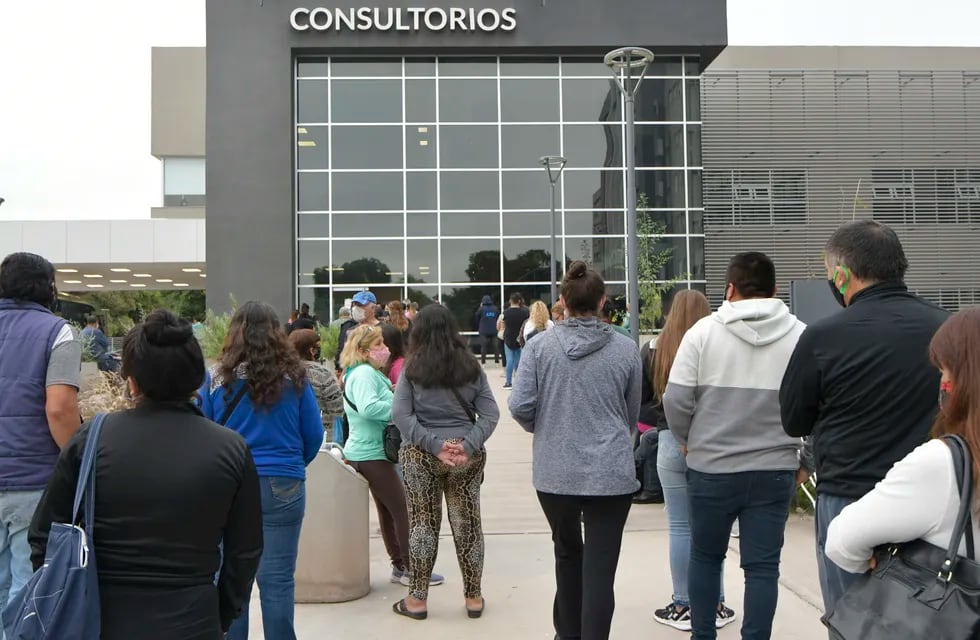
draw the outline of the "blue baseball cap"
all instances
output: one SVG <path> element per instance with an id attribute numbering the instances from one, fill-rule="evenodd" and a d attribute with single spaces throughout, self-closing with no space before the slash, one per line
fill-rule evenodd
<path id="1" fill-rule="evenodd" d="M 377 300 L 375 296 L 372 292 L 368 291 L 361 291 L 354 295 L 352 299 L 353 303 L 358 305 L 377 304 Z"/>

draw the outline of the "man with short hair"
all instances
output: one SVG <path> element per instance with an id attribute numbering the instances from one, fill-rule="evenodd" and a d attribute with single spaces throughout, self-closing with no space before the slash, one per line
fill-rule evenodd
<path id="1" fill-rule="evenodd" d="M 784 540 L 784 530 L 796 484 L 801 440 L 787 436 L 781 428 L 778 387 L 796 344 L 805 327 L 776 296 L 776 277 L 773 262 L 763 253 L 752 252 L 736 255 L 728 265 L 725 301 L 719 311 L 697 322 L 685 335 L 678 349 L 662 402 L 671 432 L 687 451 L 691 541 L 689 587 L 693 640 L 714 640 L 717 636 L 717 628 L 733 621 L 734 613 L 719 603 L 721 574 L 733 523 L 741 522 L 740 555 L 745 576 L 744 619 L 741 638 L 755 640 L 769 639 L 777 602 L 780 555 Z"/>
<path id="2" fill-rule="evenodd" d="M 0 610 L 26 584 L 33 572 L 28 541 L 28 527 L 57 460 L 60 451 L 77 431 L 80 423 L 77 396 L 80 383 L 81 345 L 70 325 L 50 311 L 57 301 L 54 267 L 45 258 L 30 253 L 15 253 L 6 257 L 0 265 L 0 379 L 4 380 L 0 388 Z"/>
<path id="3" fill-rule="evenodd" d="M 351 305 L 351 319 L 341 325 L 338 343 L 337 354 L 335 358 L 335 367 L 340 378 L 340 356 L 346 343 L 348 333 L 358 326 L 363 325 L 375 326 L 379 324 L 375 314 L 378 307 L 377 300 L 374 294 L 367 289 L 354 295 Z"/>
<path id="4" fill-rule="evenodd" d="M 351 316 L 351 312 L 348 307 L 344 307 L 340 309 L 337 318 L 330 323 L 330 326 L 339 328 L 345 323 L 350 320 Z"/>
<path id="5" fill-rule="evenodd" d="M 311 316 L 310 311 L 310 307 L 308 303 L 303 303 L 300 309 L 300 313 L 296 320 L 292 323 L 291 331 L 302 329 L 308 329 L 316 331 L 318 327 L 318 322 L 315 316 Z"/>
<path id="6" fill-rule="evenodd" d="M 522 348 L 518 339 L 525 322 L 529 319 L 530 315 L 529 309 L 524 306 L 523 296 L 518 292 L 513 292 L 509 298 L 509 307 L 500 314 L 498 321 L 498 330 L 503 329 L 503 344 L 505 359 L 505 382 L 504 389 L 512 389 L 512 377 L 518 368 L 522 351 Z"/>
<path id="7" fill-rule="evenodd" d="M 83 347 L 95 361 L 100 371 L 112 373 L 119 371 L 121 364 L 119 359 L 110 353 L 108 339 L 99 326 L 98 318 L 91 314 L 87 319 L 86 329 L 82 329 L 81 340 Z"/>
<path id="8" fill-rule="evenodd" d="M 825 612 L 828 616 L 839 598 L 858 577 L 837 567 L 823 552 L 829 524 L 846 506 L 867 494 L 891 467 L 927 439 L 938 409 L 937 394 L 940 374 L 929 362 L 929 342 L 949 313 L 911 294 L 903 281 L 908 264 L 899 236 L 890 228 L 874 221 L 858 221 L 841 226 L 828 240 L 825 249 L 829 286 L 844 310 L 809 326 L 801 338 L 780 387 L 782 422 L 786 433 L 795 437 L 809 436 L 813 445 L 818 483 L 816 518 L 817 555 Z"/>

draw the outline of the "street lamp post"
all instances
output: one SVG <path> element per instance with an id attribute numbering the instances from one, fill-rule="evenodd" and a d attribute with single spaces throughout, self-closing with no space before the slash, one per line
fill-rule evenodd
<path id="1" fill-rule="evenodd" d="M 551 306 L 558 302 L 556 260 L 558 260 L 559 252 L 557 238 L 556 205 L 557 195 L 557 185 L 567 161 L 563 156 L 543 156 L 539 161 L 541 165 L 545 167 L 550 185 L 551 219 L 550 217 L 551 240 L 550 281 Z"/>
<path id="2" fill-rule="evenodd" d="M 626 184 L 627 206 L 627 273 L 630 331 L 634 340 L 639 341 L 639 298 L 637 198 L 635 156 L 635 96 L 641 84 L 648 67 L 654 61 L 654 54 L 646 49 L 638 47 L 625 47 L 609 52 L 605 57 L 605 64 L 609 66 L 625 99 L 626 129 L 626 161 L 627 177 Z"/>

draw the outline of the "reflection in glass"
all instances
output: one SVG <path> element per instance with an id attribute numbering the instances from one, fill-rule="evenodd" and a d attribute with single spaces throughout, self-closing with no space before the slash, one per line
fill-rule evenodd
<path id="1" fill-rule="evenodd" d="M 326 59 L 302 59 L 298 60 L 297 69 L 297 78 L 314 77 L 327 77 L 329 74 L 328 63 Z"/>
<path id="2" fill-rule="evenodd" d="M 650 208 L 685 208 L 685 197 L 684 170 L 637 170 L 637 194 L 645 194 L 648 200 Z"/>
<path id="3" fill-rule="evenodd" d="M 343 240 L 332 243 L 333 280 L 335 284 L 358 284 L 399 283 L 403 281 L 404 246 L 402 240 Z"/>
<path id="4" fill-rule="evenodd" d="M 636 97 L 636 118 L 637 122 L 650 121 L 682 121 L 684 117 L 683 81 L 679 78 L 662 79 L 658 78 L 647 78 L 642 83 Z"/>
<path id="5" fill-rule="evenodd" d="M 501 121 L 506 122 L 558 122 L 560 118 L 559 91 L 558 79 L 505 79 L 500 81 Z"/>
<path id="6" fill-rule="evenodd" d="M 566 235 L 582 236 L 603 235 L 617 235 L 621 236 L 625 234 L 625 213 L 622 209 L 618 211 L 565 211 Z"/>
<path id="7" fill-rule="evenodd" d="M 441 231 L 443 236 L 500 236 L 500 220 L 498 211 L 478 212 L 448 212 L 444 211 L 440 213 L 441 223 Z"/>
<path id="8" fill-rule="evenodd" d="M 299 304 L 304 303 L 310 305 L 313 314 L 321 320 L 331 320 L 330 310 L 331 302 L 329 287 L 324 286 L 322 287 L 305 287 L 299 289 Z M 335 315 L 340 310 L 336 309 Z"/>
<path id="9" fill-rule="evenodd" d="M 344 238 L 357 237 L 361 238 L 384 237 L 402 237 L 404 233 L 404 219 L 402 213 L 388 213 L 384 214 L 370 213 L 334 213 L 333 218 L 333 238 Z"/>
<path id="10" fill-rule="evenodd" d="M 687 240 L 683 237 L 663 237 L 658 240 L 653 250 L 657 253 L 668 251 L 670 252 L 669 258 L 658 273 L 657 280 L 687 279 Z"/>
<path id="11" fill-rule="evenodd" d="M 698 170 L 693 170 L 688 172 L 688 188 L 689 194 L 687 207 L 695 208 L 703 208 L 702 185 L 702 171 Z"/>
<path id="12" fill-rule="evenodd" d="M 407 77 L 420 76 L 435 76 L 435 58 L 405 58 L 405 73 Z"/>
<path id="13" fill-rule="evenodd" d="M 438 236 L 438 214 L 435 212 L 407 212 L 407 235 L 410 237 L 417 237 Z"/>
<path id="14" fill-rule="evenodd" d="M 464 126 L 441 126 L 439 140 L 440 148 L 440 168 L 495 168 L 499 165 L 498 142 L 498 128 L 494 125 L 482 125 Z"/>
<path id="15" fill-rule="evenodd" d="M 297 126 L 297 168 L 303 170 L 329 169 L 329 129 L 325 126 Z"/>
<path id="16" fill-rule="evenodd" d="M 500 282 L 500 242 L 496 239 L 482 239 L 476 240 L 453 239 L 441 241 L 442 261 L 442 278 L 444 282 Z"/>
<path id="17" fill-rule="evenodd" d="M 532 171 L 505 171 L 502 175 L 503 197 L 503 209 L 510 209 L 525 210 L 532 209 L 550 209 L 550 199 L 551 187 L 546 172 L 542 167 Z M 556 207 L 561 209 L 562 203 L 561 186 L 559 182 L 559 188 L 557 192 Z"/>
<path id="18" fill-rule="evenodd" d="M 405 80 L 405 105 L 407 122 L 435 122 L 437 118 L 436 109 L 436 82 L 433 78 L 423 80 Z"/>
<path id="19" fill-rule="evenodd" d="M 551 256 L 550 239 L 505 239 L 503 243 L 504 253 L 504 280 L 508 282 L 547 282 L 550 278 L 550 262 Z"/>
<path id="20" fill-rule="evenodd" d="M 446 172 L 441 175 L 441 207 L 446 210 L 485 209 L 499 209 L 499 185 L 497 172 Z"/>
<path id="21" fill-rule="evenodd" d="M 539 161 L 542 156 L 549 155 L 559 155 L 561 147 L 560 136 L 560 129 L 558 125 L 503 125 L 500 132 L 501 136 L 502 167 L 507 168 L 522 168 L 531 169 L 540 167 Z M 543 174 L 544 168 L 539 169 Z"/>
<path id="22" fill-rule="evenodd" d="M 479 79 L 457 80 L 439 80 L 439 113 L 441 122 L 497 122 L 497 87 L 496 80 L 485 80 Z"/>
<path id="23" fill-rule="evenodd" d="M 403 209 L 402 176 L 401 172 L 365 173 L 334 173 L 333 178 L 333 211 L 398 210 Z"/>
<path id="24" fill-rule="evenodd" d="M 323 213 L 317 214 L 300 214 L 297 216 L 298 220 L 298 236 L 301 238 L 329 238 L 331 234 L 330 231 L 330 219 L 329 214 Z"/>
<path id="25" fill-rule="evenodd" d="M 684 125 L 636 125 L 636 158 L 638 167 L 681 167 L 685 166 L 684 155 Z"/>
<path id="26" fill-rule="evenodd" d="M 606 66 L 602 57 L 562 57 L 561 61 L 562 67 L 562 75 L 567 76 L 598 76 L 604 78 L 611 75 L 610 69 Z"/>
<path id="27" fill-rule="evenodd" d="M 333 95 L 332 100 L 332 117 L 334 123 L 369 123 L 402 122 L 402 96 L 400 80 L 387 80 L 367 79 L 365 80 L 332 80 Z"/>
<path id="28" fill-rule="evenodd" d="M 566 168 L 563 175 L 566 208 L 575 209 L 616 209 L 624 207 L 623 198 L 623 185 L 624 175 L 622 171 L 616 170 L 576 170 Z"/>
<path id="29" fill-rule="evenodd" d="M 442 302 L 453 313 L 462 331 L 472 332 L 477 330 L 476 319 L 483 296 L 490 296 L 496 305 L 500 306 L 500 285 L 491 286 L 476 286 L 442 287 Z"/>
<path id="30" fill-rule="evenodd" d="M 495 76 L 497 72 L 497 61 L 496 57 L 483 57 L 475 56 L 473 57 L 440 57 L 438 61 L 440 76 Z"/>
<path id="31" fill-rule="evenodd" d="M 418 124 L 405 126 L 406 150 L 406 169 L 436 168 L 437 160 L 436 154 L 438 138 L 438 133 L 436 125 L 426 125 Z"/>
<path id="32" fill-rule="evenodd" d="M 557 77 L 559 73 L 558 58 L 554 57 L 507 57 L 501 59 L 500 68 L 500 75 L 505 77 L 508 76 L 532 76 Z"/>
<path id="33" fill-rule="evenodd" d="M 659 232 L 665 234 L 686 234 L 686 213 L 682 211 L 639 211 L 638 216 L 641 224 L 645 221 L 650 221 Z"/>
<path id="34" fill-rule="evenodd" d="M 565 125 L 564 130 L 564 154 L 570 166 L 584 168 L 613 167 L 623 167 L 623 125 L 617 123 L 605 125 Z"/>
<path id="35" fill-rule="evenodd" d="M 336 169 L 400 169 L 402 165 L 402 126 L 333 126 L 333 158 Z"/>
<path id="36" fill-rule="evenodd" d="M 550 299 L 550 285 L 546 283 L 537 284 L 527 284 L 523 283 L 514 285 L 506 285 L 505 290 L 504 299 L 506 302 L 513 293 L 518 293 L 523 297 L 525 304 L 529 305 L 533 302 L 539 300 L 543 301 L 550 308 L 552 302 Z M 561 270 L 558 275 L 560 280 L 565 270 Z M 550 273 L 546 280 L 550 277 Z"/>
<path id="37" fill-rule="evenodd" d="M 569 240 L 567 246 L 567 252 L 572 260 L 582 260 L 592 263 L 594 267 L 606 281 L 625 280 L 625 239 L 621 237 L 606 237 L 604 238 L 578 238 Z"/>
<path id="38" fill-rule="evenodd" d="M 383 76 L 398 77 L 402 76 L 402 60 L 398 58 L 346 58 L 334 57 L 332 61 L 332 77 L 379 77 Z"/>
<path id="39" fill-rule="evenodd" d="M 301 173 L 297 175 L 298 189 L 298 210 L 303 211 L 325 211 L 329 209 L 330 184 L 330 175 L 326 173 Z"/>
<path id="40" fill-rule="evenodd" d="M 407 240 L 407 257 L 408 267 L 407 280 L 408 284 L 419 283 L 439 283 L 438 256 L 438 240 L 432 239 L 428 240 Z"/>
<path id="41" fill-rule="evenodd" d="M 622 121 L 621 92 L 612 77 L 608 79 L 568 80 L 562 80 L 562 102 L 564 121 L 569 122 L 579 122 Z"/>
<path id="42" fill-rule="evenodd" d="M 439 291 L 438 287 L 432 286 L 428 287 L 424 286 L 414 286 L 407 289 L 407 299 L 419 305 L 420 309 L 434 303 L 439 296 Z"/>
<path id="43" fill-rule="evenodd" d="M 329 80 L 299 80 L 297 84 L 297 123 L 307 123 L 318 122 L 325 123 L 329 121 Z"/>
<path id="44" fill-rule="evenodd" d="M 704 234 L 704 210 L 690 210 L 688 214 L 690 225 L 690 233 Z"/>
<path id="45" fill-rule="evenodd" d="M 701 125 L 687 125 L 688 147 L 688 166 L 701 166 L 702 162 L 701 147 Z"/>
<path id="46" fill-rule="evenodd" d="M 691 272 L 689 278 L 699 280 L 705 279 L 705 274 L 704 269 L 705 265 L 704 244 L 705 241 L 703 237 L 692 237 L 689 239 L 690 253 L 690 264 Z"/>
<path id="47" fill-rule="evenodd" d="M 687 116 L 688 120 L 697 121 L 701 121 L 701 109 L 700 104 L 701 84 L 699 80 L 686 80 L 687 93 L 686 97 L 687 109 Z"/>
<path id="48" fill-rule="evenodd" d="M 503 236 L 550 236 L 551 231 L 550 222 L 551 212 L 540 211 L 536 212 L 516 212 L 504 211 L 503 216 Z M 556 214 L 556 233 L 562 234 L 561 214 L 559 210 Z"/>
<path id="49" fill-rule="evenodd" d="M 320 269 L 325 276 L 330 264 L 330 242 L 325 241 L 301 241 L 298 243 L 299 263 L 299 270 L 301 274 L 306 274 L 310 278 L 310 274 L 314 274 Z M 325 279 L 322 283 L 326 283 L 329 281 Z"/>
<path id="50" fill-rule="evenodd" d="M 407 210 L 437 210 L 437 176 L 435 172 L 407 172 L 406 177 Z"/>

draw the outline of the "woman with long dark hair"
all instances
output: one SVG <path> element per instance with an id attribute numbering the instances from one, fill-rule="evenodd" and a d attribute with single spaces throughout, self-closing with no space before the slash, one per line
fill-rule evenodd
<path id="1" fill-rule="evenodd" d="M 393 419 L 404 437 L 401 458 L 408 495 L 410 530 L 411 585 L 408 597 L 395 604 L 394 612 L 415 619 L 424 619 L 427 615 L 428 587 L 437 552 L 444 494 L 463 578 L 465 605 L 468 616 L 475 619 L 482 615 L 484 604 L 481 588 L 484 548 L 480 508 L 480 487 L 486 462 L 485 442 L 492 434 L 499 420 L 499 411 L 485 373 L 466 345 L 451 311 L 442 306 L 432 305 L 422 310 L 416 319 L 403 377 L 395 391 Z"/>
<path id="2" fill-rule="evenodd" d="M 973 540 L 980 540 L 977 497 L 980 493 L 980 309 L 970 309 L 954 315 L 942 325 L 931 341 L 930 358 L 934 366 L 940 370 L 939 411 L 932 433 L 934 439 L 920 446 L 894 465 L 881 482 L 869 493 L 844 509 L 830 524 L 824 552 L 833 562 L 848 572 L 860 574 L 872 567 L 873 550 L 882 544 L 903 543 L 921 539 L 944 550 L 949 546 L 960 506 L 960 494 L 951 450 L 941 438 L 945 435 L 958 435 L 966 442 L 972 462 L 974 486 L 972 512 Z M 964 541 L 959 556 L 967 555 Z"/>
<path id="3" fill-rule="evenodd" d="M 632 433 L 637 426 L 641 394 L 642 368 L 636 343 L 597 318 L 605 300 L 605 282 L 581 260 L 571 264 L 561 283 L 561 297 L 568 319 L 528 343 L 510 401 L 510 411 L 517 422 L 533 435 L 533 480 L 541 505 L 552 530 L 556 561 L 557 589 L 554 611 L 555 630 L 560 638 L 608 639 L 615 604 L 613 591 L 625 524 L 638 486 L 634 464 Z"/>
<path id="4" fill-rule="evenodd" d="M 233 316 L 218 364 L 213 367 L 200 392 L 202 411 L 213 420 L 220 421 L 243 436 L 253 454 L 260 479 L 265 548 L 256 579 L 260 593 L 265 636 L 271 640 L 295 640 L 294 621 L 295 567 L 301 528 L 305 510 L 305 468 L 316 456 L 323 442 L 324 433 L 318 404 L 299 356 L 282 331 L 274 308 L 262 302 L 247 302 Z M 249 624 L 247 603 L 242 616 L 231 628 L 227 640 L 247 640 Z"/>
<path id="5" fill-rule="evenodd" d="M 672 582 L 672 598 L 668 605 L 654 612 L 655 621 L 682 631 L 691 631 L 690 601 L 688 593 L 688 568 L 691 544 L 687 488 L 687 468 L 685 455 L 669 427 L 669 423 L 664 418 L 656 431 L 644 434 L 640 443 L 649 438 L 657 438 L 656 470 L 662 488 L 668 516 L 669 534 L 669 559 Z M 686 290 L 677 293 L 673 301 L 662 332 L 650 348 L 652 354 L 647 356 L 652 383 L 648 393 L 645 388 L 645 398 L 655 405 L 655 414 L 663 415 L 663 398 L 672 366 L 683 337 L 694 324 L 712 313 L 705 295 L 695 290 Z M 724 605 L 724 591 L 722 585 L 721 598 L 716 614 L 716 627 L 720 628 L 735 621 L 735 613 Z"/>
<path id="6" fill-rule="evenodd" d="M 220 640 L 247 602 L 262 550 L 262 517 L 259 482 L 252 456 L 244 440 L 237 434 L 204 418 L 191 400 L 205 376 L 204 359 L 190 324 L 163 310 L 153 311 L 127 334 L 122 349 L 122 373 L 136 408 L 107 415 L 99 440 L 95 468 L 96 479 L 94 530 L 86 533 L 93 538 L 99 577 L 102 640 Z M 82 457 L 91 427 L 86 423 L 64 448 L 29 530 L 34 569 L 43 564 L 51 522 L 73 522 L 73 500 Z"/>
<path id="7" fill-rule="evenodd" d="M 405 334 L 394 325 L 386 323 L 382 325 L 383 342 L 389 351 L 389 358 L 382 371 L 389 379 L 393 386 L 397 384 L 401 376 L 405 362 L 406 350 L 405 345 L 406 343 Z"/>

